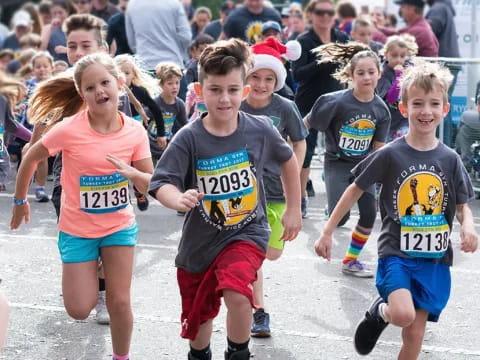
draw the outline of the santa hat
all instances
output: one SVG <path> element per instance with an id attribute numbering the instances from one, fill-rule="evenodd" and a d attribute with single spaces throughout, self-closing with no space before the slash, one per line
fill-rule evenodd
<path id="1" fill-rule="evenodd" d="M 274 91 L 278 91 L 284 87 L 285 82 L 287 75 L 286 70 L 282 61 L 282 57 L 291 61 L 297 60 L 301 55 L 301 44 L 297 41 L 289 41 L 284 45 L 280 43 L 273 37 L 268 37 L 264 42 L 258 43 L 252 46 L 252 50 L 254 55 L 254 65 L 247 75 L 249 75 L 260 69 L 270 69 L 276 74 L 276 85 Z"/>

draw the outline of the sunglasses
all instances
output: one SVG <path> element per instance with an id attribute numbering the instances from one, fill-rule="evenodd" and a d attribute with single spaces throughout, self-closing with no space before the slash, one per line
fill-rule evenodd
<path id="1" fill-rule="evenodd" d="M 327 15 L 330 16 L 334 16 L 335 12 L 332 8 L 332 10 L 315 9 L 314 11 L 313 9 L 313 14 L 314 14 L 318 16 L 323 16 Z"/>

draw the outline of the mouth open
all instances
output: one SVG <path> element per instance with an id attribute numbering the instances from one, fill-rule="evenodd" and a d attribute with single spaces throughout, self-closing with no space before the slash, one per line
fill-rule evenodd
<path id="1" fill-rule="evenodd" d="M 96 103 L 98 104 L 102 104 L 106 103 L 109 99 L 109 97 L 108 96 L 104 96 L 102 97 L 101 97 L 97 99 L 96 98 Z"/>

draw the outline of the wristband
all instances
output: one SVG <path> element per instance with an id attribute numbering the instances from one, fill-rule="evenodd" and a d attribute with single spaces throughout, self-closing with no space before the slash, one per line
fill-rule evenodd
<path id="1" fill-rule="evenodd" d="M 23 205 L 27 203 L 29 201 L 26 199 L 18 199 L 14 197 L 13 200 L 13 204 L 16 205 Z"/>

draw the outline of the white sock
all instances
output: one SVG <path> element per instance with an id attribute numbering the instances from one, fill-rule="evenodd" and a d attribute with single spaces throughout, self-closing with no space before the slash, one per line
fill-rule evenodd
<path id="1" fill-rule="evenodd" d="M 384 310 L 386 305 L 388 304 L 385 303 L 381 303 L 378 308 L 378 312 L 380 316 L 385 322 L 389 322 L 386 318 Z"/>

